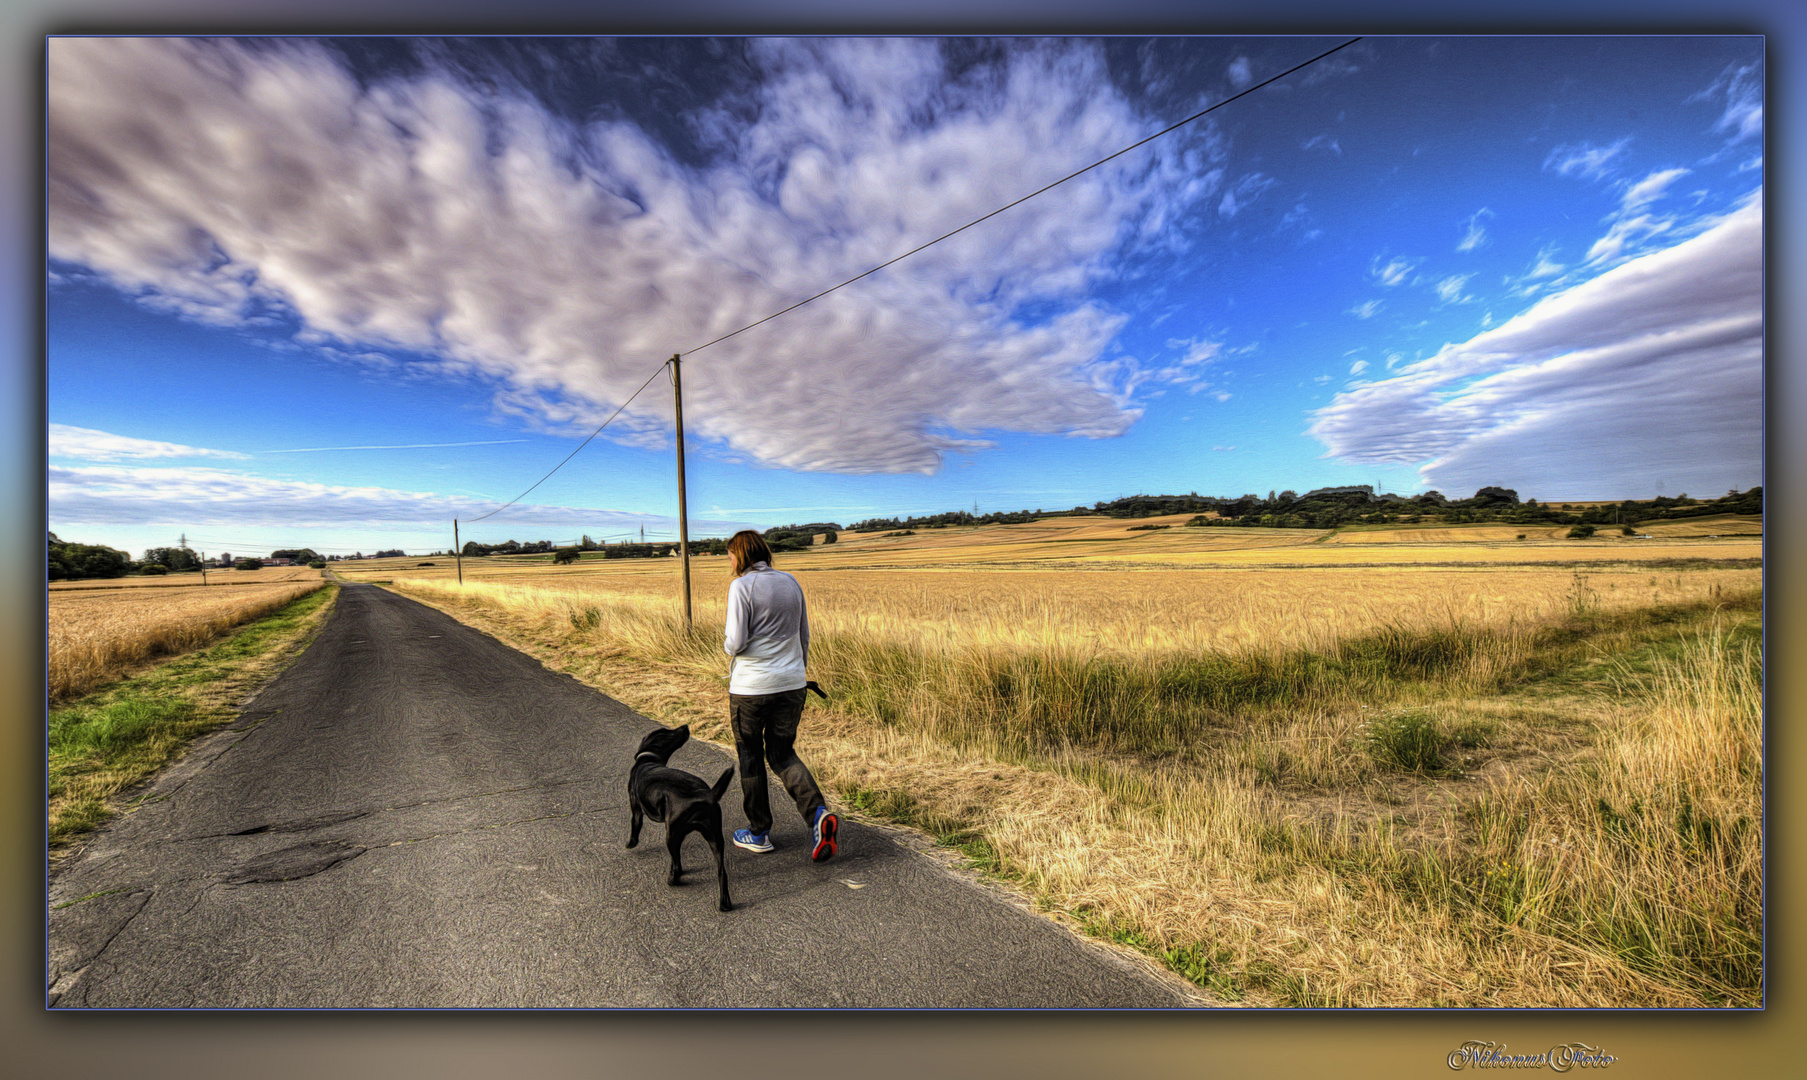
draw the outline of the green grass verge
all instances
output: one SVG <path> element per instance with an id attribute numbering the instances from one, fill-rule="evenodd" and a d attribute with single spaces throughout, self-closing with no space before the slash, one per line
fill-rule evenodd
<path id="1" fill-rule="evenodd" d="M 97 827 L 112 814 L 111 798 L 152 776 L 175 759 L 194 738 L 234 718 L 243 696 L 278 670 L 295 645 L 318 626 L 338 589 L 331 584 L 239 629 L 213 646 L 182 656 L 135 677 L 116 682 L 50 712 L 48 719 L 49 843 L 54 849 Z"/>

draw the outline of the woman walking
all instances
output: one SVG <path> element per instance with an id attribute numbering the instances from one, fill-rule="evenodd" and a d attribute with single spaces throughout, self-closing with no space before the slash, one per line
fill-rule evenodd
<path id="1" fill-rule="evenodd" d="M 829 811 L 811 772 L 795 753 L 794 744 L 807 693 L 808 621 L 802 589 L 793 576 L 771 568 L 772 554 L 760 534 L 749 530 L 736 533 L 728 543 L 734 577 L 729 588 L 724 647 L 732 659 L 729 687 L 730 716 L 738 754 L 738 766 L 748 827 L 732 834 L 735 845 L 756 852 L 770 852 L 772 818 L 767 795 L 766 762 L 779 777 L 813 834 L 812 860 L 822 862 L 835 855 L 838 818 Z"/>

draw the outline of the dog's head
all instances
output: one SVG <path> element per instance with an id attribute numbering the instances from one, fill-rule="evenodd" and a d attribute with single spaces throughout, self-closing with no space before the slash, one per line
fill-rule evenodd
<path id="1" fill-rule="evenodd" d="M 664 765 L 676 750 L 686 742 L 690 734 L 690 730 L 687 724 L 675 729 L 659 727 L 648 733 L 642 740 L 639 746 L 638 755 L 653 755 L 659 764 Z"/>

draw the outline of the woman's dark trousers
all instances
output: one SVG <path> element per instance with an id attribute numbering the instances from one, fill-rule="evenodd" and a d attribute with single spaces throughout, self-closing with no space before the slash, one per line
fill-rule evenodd
<path id="1" fill-rule="evenodd" d="M 755 835 L 768 835 L 772 829 L 772 817 L 767 794 L 766 762 L 778 776 L 806 822 L 812 824 L 815 811 L 826 804 L 810 771 L 795 753 L 794 744 L 808 691 L 799 689 L 766 695 L 730 695 L 730 715 L 738 753 L 738 767 L 748 827 Z"/>

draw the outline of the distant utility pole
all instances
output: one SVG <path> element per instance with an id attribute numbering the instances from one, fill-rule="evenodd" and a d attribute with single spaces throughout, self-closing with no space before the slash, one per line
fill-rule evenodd
<path id="1" fill-rule="evenodd" d="M 457 566 L 458 582 L 462 586 L 462 559 L 461 546 L 459 542 L 458 527 L 458 520 L 454 518 L 454 550 Z"/>
<path id="2" fill-rule="evenodd" d="M 686 506 L 684 440 L 682 413 L 680 355 L 674 354 L 670 360 L 671 379 L 674 391 L 674 412 L 676 431 L 679 542 L 683 596 L 684 623 L 687 634 L 692 628 L 692 607 Z"/>
<path id="3" fill-rule="evenodd" d="M 203 580 L 203 586 L 205 587 L 207 583 L 205 561 L 206 558 L 204 550 L 200 554 L 199 565 Z"/>

